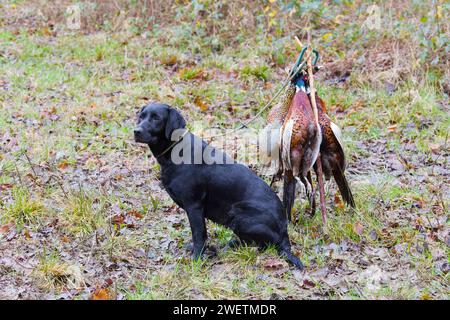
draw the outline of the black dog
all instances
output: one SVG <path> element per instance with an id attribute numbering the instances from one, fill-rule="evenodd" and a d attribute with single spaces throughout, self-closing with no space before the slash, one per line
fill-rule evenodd
<path id="1" fill-rule="evenodd" d="M 265 182 L 245 166 L 237 163 L 199 138 L 187 132 L 185 128 L 186 122 L 178 111 L 165 104 L 154 103 L 143 107 L 139 115 L 138 125 L 134 132 L 136 142 L 148 144 L 161 167 L 161 177 L 162 183 L 168 193 L 175 203 L 184 209 L 187 213 L 191 228 L 193 240 L 193 258 L 199 258 L 204 250 L 207 237 L 205 218 L 232 229 L 243 243 L 254 243 L 263 248 L 270 244 L 275 244 L 280 254 L 299 269 L 303 268 L 301 261 L 291 253 L 291 247 L 287 231 L 287 219 L 283 211 L 282 204 L 278 197 Z M 173 140 L 172 135 L 181 132 L 185 134 Z M 198 160 L 198 154 L 210 154 Z M 216 160 L 211 165 L 211 159 Z"/>

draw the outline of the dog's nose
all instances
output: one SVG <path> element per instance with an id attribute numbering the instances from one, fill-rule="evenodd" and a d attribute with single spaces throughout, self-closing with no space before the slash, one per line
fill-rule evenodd
<path id="1" fill-rule="evenodd" d="M 134 131 L 134 135 L 135 137 L 139 137 L 142 133 L 143 132 L 142 128 L 138 127 L 139 128 L 135 128 Z"/>

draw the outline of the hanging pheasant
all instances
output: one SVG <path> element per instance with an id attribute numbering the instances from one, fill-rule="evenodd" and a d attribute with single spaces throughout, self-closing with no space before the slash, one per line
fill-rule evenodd
<path id="1" fill-rule="evenodd" d="M 346 162 L 343 145 L 341 131 L 339 127 L 334 123 L 331 120 L 327 114 L 325 104 L 321 98 L 316 93 L 316 98 L 318 114 L 322 135 L 322 140 L 320 148 L 321 162 L 324 176 L 326 180 L 329 180 L 332 175 L 337 184 L 343 199 L 349 206 L 356 207 L 352 193 L 345 175 Z M 317 175 L 317 163 L 314 167 Z"/>
<path id="2" fill-rule="evenodd" d="M 308 61 L 309 67 L 307 72 L 300 68 L 288 87 L 282 100 L 277 106 L 271 109 L 268 118 L 268 124 L 263 131 L 266 141 L 263 154 L 272 155 L 265 158 L 267 164 L 271 163 L 275 170 L 272 182 L 284 172 L 283 203 L 288 217 L 291 221 L 291 213 L 294 201 L 296 180 L 300 180 L 305 187 L 308 199 L 310 203 L 311 212 L 315 213 L 315 192 L 310 171 L 313 166 L 318 180 L 321 207 L 324 224 L 326 224 L 325 196 L 322 175 L 323 174 L 328 181 L 332 175 L 337 184 L 344 201 L 351 206 L 355 207 L 353 196 L 344 172 L 346 164 L 340 128 L 330 120 L 326 112 L 325 104 L 315 92 L 313 82 L 313 73 L 319 69 L 315 67 L 318 57 L 317 51 L 312 50 L 316 55 L 313 69 L 312 62 Z M 301 62 L 305 48 L 300 55 L 297 61 L 296 66 Z M 314 91 L 315 102 L 311 95 Z M 320 158 L 321 165 L 317 162 Z"/>
<path id="3" fill-rule="evenodd" d="M 317 158 L 322 138 L 320 127 L 315 121 L 313 110 L 307 94 L 307 90 L 302 71 L 292 80 L 296 91 L 282 127 L 282 134 L 281 155 L 284 174 L 283 201 L 287 217 L 291 220 L 291 213 L 295 197 L 295 189 L 296 181 L 299 180 L 304 186 L 312 208 L 314 207 L 314 191 L 310 172 Z"/>
<path id="4" fill-rule="evenodd" d="M 295 87 L 292 83 L 287 86 L 283 97 L 277 105 L 270 110 L 267 119 L 267 124 L 260 134 L 260 155 L 264 164 L 271 168 L 273 177 L 272 179 L 271 186 L 276 178 L 282 173 L 282 169 L 280 161 L 281 139 L 282 126 L 290 107 L 295 93 Z"/>
<path id="5" fill-rule="evenodd" d="M 278 105 L 270 110 L 267 120 L 267 125 L 262 131 L 260 138 L 260 150 L 262 159 L 266 166 L 271 165 L 273 177 L 271 184 L 284 173 L 283 202 L 287 216 L 291 221 L 291 213 L 295 196 L 295 187 L 298 179 L 304 186 L 313 210 L 315 206 L 313 185 L 310 172 L 316 160 L 319 149 L 321 138 L 320 128 L 316 123 L 307 92 L 307 87 L 304 81 L 305 73 L 303 69 L 306 62 L 301 63 L 305 50 L 303 50 L 291 72 L 288 86 L 283 97 Z M 316 51 L 316 61 L 318 56 Z"/>

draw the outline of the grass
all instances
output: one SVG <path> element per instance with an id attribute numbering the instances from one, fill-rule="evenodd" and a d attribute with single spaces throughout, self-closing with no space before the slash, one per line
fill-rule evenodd
<path id="1" fill-rule="evenodd" d="M 75 289 L 79 288 L 83 286 L 83 277 L 81 269 L 75 265 L 69 265 L 68 263 L 61 261 L 58 252 L 53 252 L 48 254 L 44 251 L 40 258 L 39 262 L 32 274 L 35 278 L 38 284 L 47 290 L 51 290 L 64 288 Z"/>
<path id="2" fill-rule="evenodd" d="M 28 291 L 36 297 L 65 291 L 76 278 L 75 267 L 88 271 L 73 298 L 89 298 L 96 281 L 112 279 L 120 297 L 131 299 L 204 298 L 267 298 L 398 299 L 445 298 L 448 294 L 448 273 L 442 265 L 450 260 L 446 242 L 448 197 L 448 95 L 445 91 L 446 67 L 443 54 L 446 50 L 444 23 L 437 24 L 426 3 L 402 3 L 392 9 L 399 17 L 398 24 L 374 32 L 360 29 L 367 5 L 346 0 L 339 5 L 317 6 L 317 1 L 308 1 L 288 7 L 283 1 L 270 2 L 268 10 L 255 4 L 229 5 L 234 14 L 223 18 L 208 16 L 196 21 L 199 8 L 218 14 L 223 1 L 198 3 L 200 7 L 190 5 L 176 10 L 176 20 L 167 18 L 167 24 L 150 27 L 137 24 L 114 32 L 102 27 L 97 30 L 67 31 L 58 23 L 53 36 L 37 23 L 34 28 L 11 23 L 29 3 L 25 0 L 2 4 L 0 39 L 0 220 L 2 225 L 16 224 L 18 236 L 0 244 L 2 251 L 15 257 L 20 251 L 35 250 L 38 259 L 33 262 L 35 287 Z M 131 141 L 136 112 L 149 101 L 164 101 L 180 109 L 194 132 L 206 127 L 232 128 L 255 114 L 272 96 L 286 76 L 285 70 L 295 59 L 298 52 L 292 34 L 303 35 L 294 21 L 303 21 L 306 13 L 314 15 L 313 35 L 325 69 L 317 74 L 318 93 L 326 103 L 330 116 L 343 130 L 349 170 L 348 174 L 357 206 L 355 210 L 343 206 L 333 182 L 327 189 L 328 233 L 324 234 L 319 212 L 312 218 L 305 215 L 306 202 L 299 198 L 294 207 L 300 222 L 288 226 L 293 249 L 309 269 L 303 275 L 291 269 L 265 267 L 266 262 L 279 258 L 273 248 L 261 251 L 253 247 L 242 246 L 224 252 L 224 247 L 233 236 L 230 230 L 208 222 L 209 243 L 218 247 L 218 256 L 192 262 L 185 246 L 192 240 L 185 212 L 179 211 L 159 185 L 158 164 L 146 155 L 149 151 Z M 373 264 L 381 269 L 387 280 L 372 290 L 360 276 Z M 449 7 L 437 0 L 436 5 L 447 13 Z M 404 253 L 395 253 L 396 245 L 405 246 Z M 251 127 L 260 128 L 265 122 L 259 119 Z M 335 285 L 333 275 L 346 281 Z M 31 229 L 31 238 L 25 237 L 24 229 Z M 43 232 L 51 232 L 49 237 L 37 236 Z M 424 39 L 435 39 L 424 47 Z M 256 16 L 255 25 L 246 20 Z M 252 15 L 240 13 L 252 9 Z M 347 73 L 347 80 L 338 82 Z"/>
<path id="3" fill-rule="evenodd" d="M 1 217 L 3 223 L 14 222 L 18 227 L 22 227 L 25 225 L 39 225 L 40 219 L 43 215 L 43 210 L 44 206 L 40 201 L 34 197 L 32 197 L 27 189 L 19 187 L 14 187 L 11 192 L 12 196 L 12 202 L 6 205 Z"/>
<path id="4" fill-rule="evenodd" d="M 63 209 L 60 215 L 59 215 L 62 221 L 62 225 L 66 228 L 69 233 L 78 234 L 90 234 L 97 229 L 107 225 L 106 219 L 106 215 L 104 211 L 105 203 L 98 197 L 94 197 L 90 195 L 84 190 L 80 190 L 71 194 L 66 198 L 61 199 Z"/>

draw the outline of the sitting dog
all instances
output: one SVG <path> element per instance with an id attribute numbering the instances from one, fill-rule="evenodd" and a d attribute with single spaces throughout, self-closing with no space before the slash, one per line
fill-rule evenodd
<path id="1" fill-rule="evenodd" d="M 301 261 L 292 253 L 287 231 L 287 219 L 280 200 L 267 184 L 247 167 L 232 160 L 223 153 L 187 131 L 185 120 L 178 111 L 165 104 L 153 103 L 143 107 L 140 112 L 137 127 L 134 131 L 135 142 L 147 144 L 160 165 L 162 184 L 175 203 L 187 212 L 193 239 L 193 256 L 196 260 L 204 253 L 207 234 L 205 218 L 230 228 L 238 237 L 239 241 L 231 241 L 230 246 L 240 242 L 258 245 L 261 249 L 271 244 L 275 245 L 280 255 L 299 269 L 303 268 Z M 174 134 L 178 132 L 178 138 L 173 138 Z"/>

